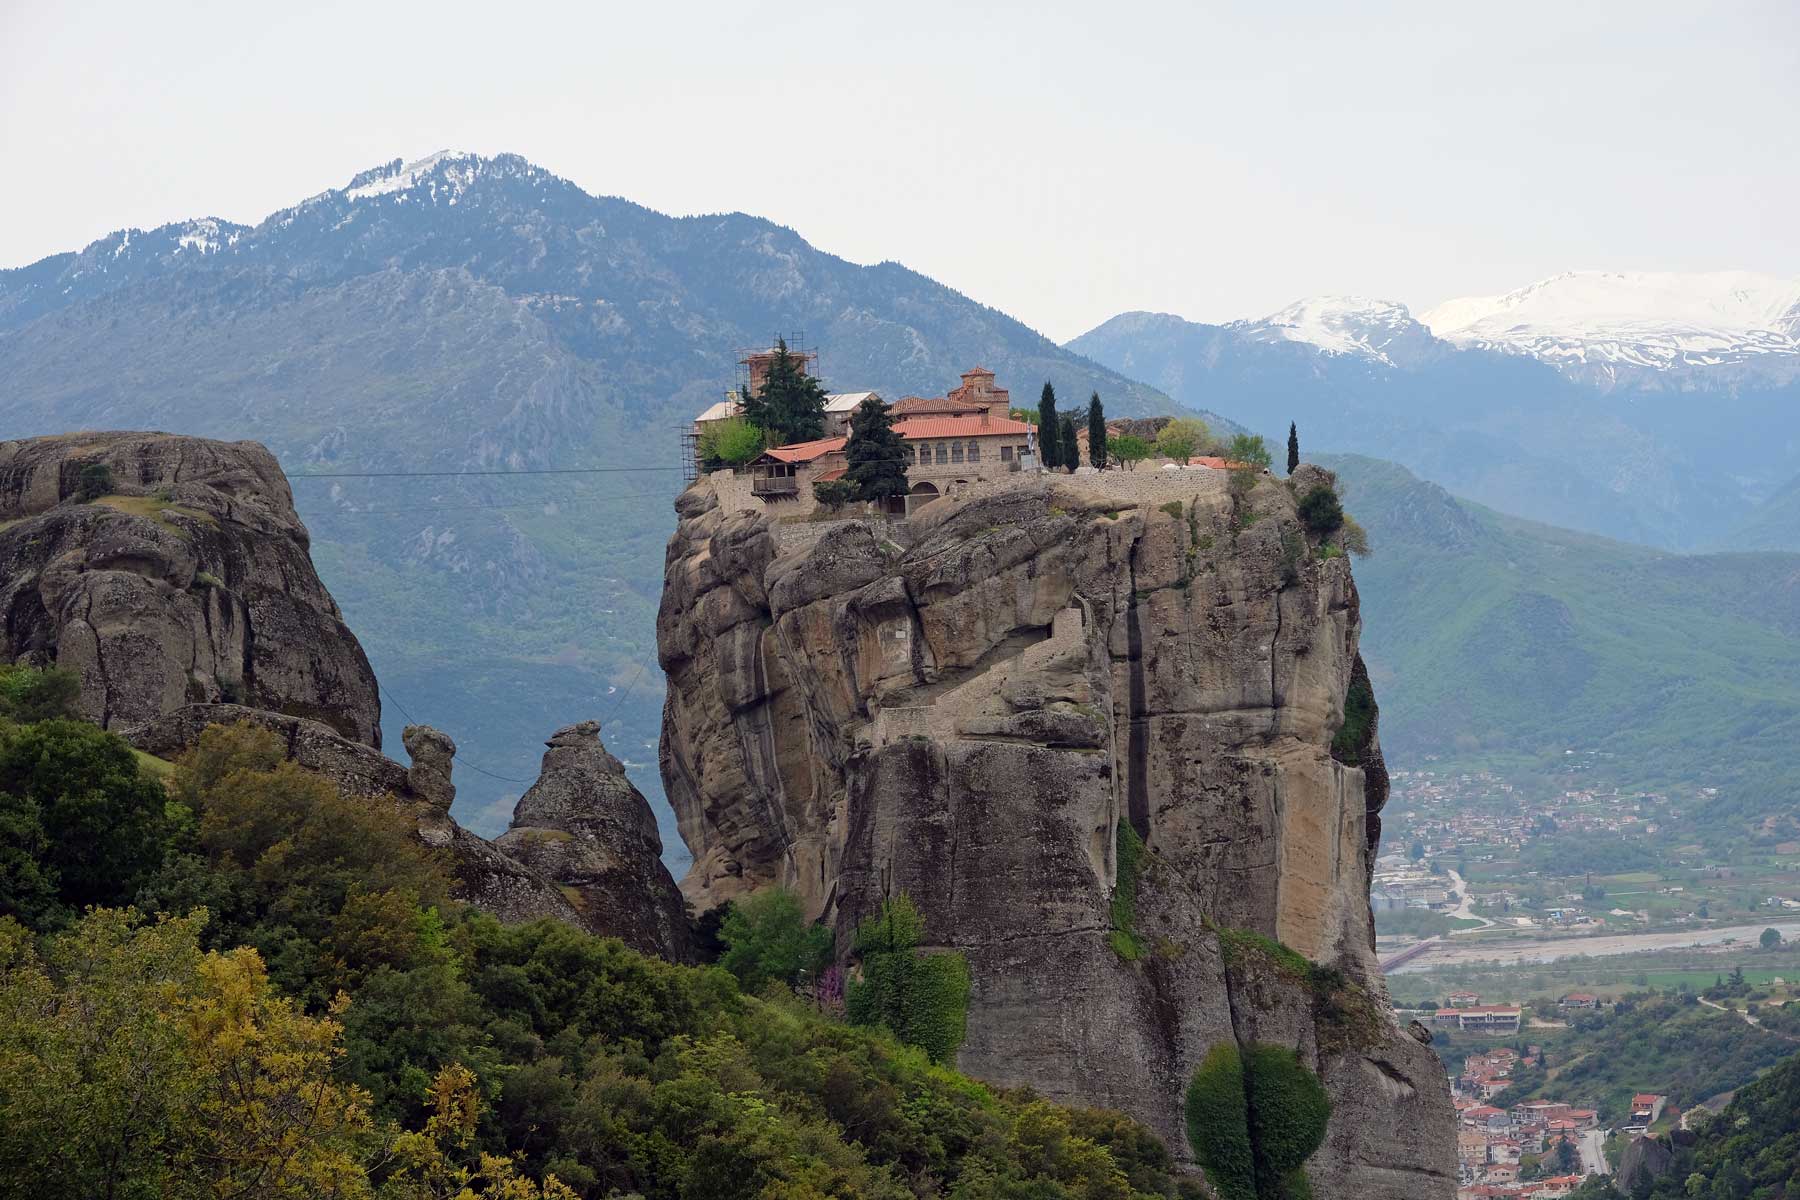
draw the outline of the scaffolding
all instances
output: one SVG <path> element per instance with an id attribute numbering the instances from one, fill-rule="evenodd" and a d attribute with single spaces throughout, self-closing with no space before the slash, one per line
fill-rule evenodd
<path id="1" fill-rule="evenodd" d="M 751 393 L 753 386 L 759 389 L 766 376 L 767 364 L 778 345 L 785 344 L 789 355 L 798 361 L 802 370 L 815 378 L 819 377 L 819 353 L 807 347 L 804 330 L 789 332 L 784 338 L 780 333 L 772 334 L 766 346 L 740 349 L 735 352 L 737 361 L 733 385 L 722 398 L 728 403 L 736 403 L 740 397 Z M 679 426 L 678 431 L 684 486 L 696 481 L 700 473 L 700 431 L 695 422 Z"/>

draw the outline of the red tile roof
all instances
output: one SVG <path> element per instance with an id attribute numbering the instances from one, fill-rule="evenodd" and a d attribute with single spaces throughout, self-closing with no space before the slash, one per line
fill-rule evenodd
<path id="1" fill-rule="evenodd" d="M 848 440 L 842 436 L 786 445 L 769 449 L 764 454 L 786 463 L 798 463 L 811 461 L 823 455 L 842 449 Z"/>
<path id="2" fill-rule="evenodd" d="M 977 415 L 984 410 L 985 406 L 948 397 L 930 398 L 906 397 L 892 405 L 889 410 L 891 416 L 897 419 L 917 416 L 951 414 L 962 414 Z"/>
<path id="3" fill-rule="evenodd" d="M 991 418 L 983 424 L 978 418 L 960 417 L 918 418 L 897 422 L 893 428 L 903 439 L 952 438 L 1004 435 L 1009 436 L 1024 436 L 1030 432 L 1031 427 L 1025 423 L 1003 418 Z"/>
<path id="4" fill-rule="evenodd" d="M 847 468 L 837 468 L 817 475 L 814 479 L 814 482 L 825 482 L 840 479 L 846 476 L 847 472 Z"/>

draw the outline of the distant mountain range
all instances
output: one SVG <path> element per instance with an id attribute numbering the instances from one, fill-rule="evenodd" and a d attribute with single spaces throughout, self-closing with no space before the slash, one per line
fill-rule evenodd
<path id="1" fill-rule="evenodd" d="M 249 227 L 211 218 L 119 233 L 0 276 L 0 428 L 8 437 L 86 428 L 150 428 L 266 442 L 295 477 L 294 487 L 321 572 L 369 651 L 385 690 L 388 736 L 411 718 L 440 725 L 463 743 L 458 816 L 485 834 L 503 827 L 514 796 L 535 776 L 542 738 L 566 722 L 597 716 L 642 789 L 660 798 L 654 752 L 662 693 L 652 634 L 672 499 L 681 484 L 678 431 L 733 383 L 740 351 L 795 332 L 821 351 L 819 370 L 834 389 L 941 395 L 969 366 L 986 365 L 1028 405 L 1048 379 L 1071 405 L 1100 391 L 1113 415 L 1157 415 L 1176 407 L 1164 394 L 1063 349 L 1013 319 L 893 262 L 861 267 L 814 248 L 793 231 L 742 213 L 674 219 L 622 199 L 594 196 L 520 158 L 444 154 L 376 167 Z M 604 468 L 591 476 L 353 478 L 346 473 L 541 469 Z"/>
<path id="2" fill-rule="evenodd" d="M 590 715 L 660 809 L 673 859 L 680 856 L 653 763 L 662 694 L 652 630 L 679 471 L 678 430 L 733 382 L 739 351 L 802 330 L 831 388 L 938 395 L 979 362 L 1028 405 L 1048 378 L 1069 405 L 1099 390 L 1112 416 L 1157 415 L 1184 405 L 1229 431 L 1232 417 L 1277 442 L 1296 419 L 1307 455 L 1353 450 L 1406 465 L 1344 466 L 1351 507 L 1375 535 L 1377 556 L 1361 565 L 1387 734 L 1399 753 L 1539 754 L 1565 740 L 1599 745 L 1611 714 L 1661 736 L 1620 733 L 1611 744 L 1648 762 L 1772 761 L 1767 739 L 1792 737 L 1789 559 L 1764 554 L 1689 559 L 1531 526 L 1453 499 L 1413 474 L 1502 511 L 1654 545 L 1794 549 L 1800 515 L 1800 389 L 1777 337 L 1794 332 L 1779 283 L 1708 290 L 1576 282 L 1413 316 L 1399 304 L 1309 300 L 1263 320 L 1208 327 L 1157 314 L 1124 314 L 1063 349 L 1011 318 L 894 263 L 859 267 L 812 247 L 795 232 L 744 214 L 672 219 L 622 199 L 597 197 L 519 158 L 443 154 L 377 167 L 249 227 L 211 218 L 115 234 L 0 277 L 0 431 L 15 436 L 83 428 L 153 428 L 266 442 L 289 469 L 321 573 L 367 648 L 384 687 L 387 735 L 414 718 L 442 726 L 462 743 L 457 816 L 484 833 L 501 827 L 552 729 Z M 1676 294 L 1627 354 L 1592 296 Z M 1706 351 L 1692 330 L 1753 329 L 1731 353 Z M 1606 617 L 1633 598 L 1608 580 L 1628 580 L 1655 601 L 1640 616 Z M 597 468 L 592 475 L 468 475 L 472 471 Z M 1775 676 L 1754 671 L 1744 656 L 1765 654 Z"/>
<path id="3" fill-rule="evenodd" d="M 1324 297 L 1302 301 L 1264 319 L 1208 326 L 1164 314 L 1126 313 L 1071 341 L 1068 347 L 1160 388 L 1185 404 L 1228 412 L 1273 439 L 1297 420 L 1304 445 L 1392 458 L 1459 493 L 1495 507 L 1552 523 L 1663 547 L 1689 549 L 1730 545 L 1800 469 L 1800 282 L 1736 272 L 1695 275 L 1584 273 L 1563 275 L 1499 297 L 1451 300 L 1416 318 L 1401 304 L 1360 298 Z M 1800 549 L 1800 525 L 1783 529 L 1776 513 L 1759 522 L 1768 546 Z"/>

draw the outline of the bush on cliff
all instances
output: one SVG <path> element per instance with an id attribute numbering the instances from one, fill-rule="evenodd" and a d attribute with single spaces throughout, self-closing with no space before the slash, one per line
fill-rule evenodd
<path id="1" fill-rule="evenodd" d="M 242 727 L 210 730 L 155 799 L 191 815 L 163 826 L 162 865 L 138 891 L 138 910 L 192 914 L 165 922 L 102 908 L 67 931 L 17 909 L 0 922 L 0 1178 L 77 1180 L 84 1195 L 210 1195 L 242 1186 L 244 1163 L 286 1161 L 287 1178 L 260 1177 L 259 1195 L 540 1197 L 559 1196 L 552 1174 L 583 1198 L 635 1193 L 649 1200 L 769 1196 L 1063 1196 L 1102 1200 L 1183 1195 L 1166 1152 L 1146 1128 L 1118 1114 L 1064 1109 L 1023 1093 L 997 1093 L 885 1035 L 828 1020 L 798 1001 L 745 996 L 726 970 L 675 966 L 548 920 L 510 927 L 447 899 L 443 866 L 417 843 L 407 812 L 354 799 L 287 763 L 266 733 Z M 968 992 L 960 956 L 930 955 L 888 977 L 905 983 L 896 1032 L 953 1053 Z M 901 907 L 867 953 L 912 959 L 923 930 Z M 48 758 L 46 795 L 78 790 L 84 760 Z M 83 725 L 115 766 L 132 758 L 119 738 Z M 60 826 L 41 840 L 46 854 L 72 854 Z M 261 1152 L 278 1135 L 286 1160 Z M 303 1089 L 314 1109 L 289 1103 Z"/>
<path id="2" fill-rule="evenodd" d="M 904 894 L 882 903 L 880 912 L 857 928 L 854 947 L 861 960 L 861 978 L 851 980 L 846 997 L 846 1012 L 852 1024 L 885 1027 L 904 1043 L 924 1049 L 934 1064 L 952 1062 L 965 1034 L 970 981 L 966 959 L 958 952 L 919 953 L 917 949 L 924 937 L 924 919 Z"/>
<path id="3" fill-rule="evenodd" d="M 1345 518 L 1341 504 L 1333 489 L 1319 484 L 1307 491 L 1298 503 L 1298 514 L 1302 524 L 1309 532 L 1317 536 L 1327 536 L 1342 527 Z"/>
<path id="4" fill-rule="evenodd" d="M 1302 1165 L 1322 1143 L 1331 1106 L 1321 1083 L 1290 1048 L 1255 1042 L 1242 1052 L 1234 1043 L 1222 1043 L 1210 1051 L 1190 1083 L 1185 1104 L 1190 1144 L 1220 1200 L 1304 1200 L 1311 1192 Z"/>
<path id="5" fill-rule="evenodd" d="M 830 930 L 807 922 L 798 896 L 786 889 L 771 886 L 733 904 L 722 921 L 720 936 L 726 948 L 718 963 L 732 974 L 747 993 L 759 994 L 771 980 L 792 986 L 817 973 L 830 959 L 834 942 Z"/>
<path id="6" fill-rule="evenodd" d="M 1110 905 L 1111 929 L 1108 942 L 1116 954 L 1125 961 L 1136 961 L 1143 957 L 1144 949 L 1135 932 L 1136 902 L 1140 872 L 1145 851 L 1144 843 L 1128 820 L 1120 819 L 1116 826 L 1116 882 Z"/>

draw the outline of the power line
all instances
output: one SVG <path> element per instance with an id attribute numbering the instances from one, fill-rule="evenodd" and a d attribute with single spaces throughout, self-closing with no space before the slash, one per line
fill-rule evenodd
<path id="1" fill-rule="evenodd" d="M 458 754 L 452 756 L 454 763 L 501 781 L 513 783 L 529 783 L 534 781 L 503 776 L 488 771 Z M 407 719 L 409 724 L 416 725 L 427 724 L 418 720 L 393 694 L 391 690 L 377 681 L 378 692 L 393 703 Z"/>
<path id="2" fill-rule="evenodd" d="M 571 507 L 581 505 L 644 498 L 669 498 L 670 493 L 666 491 L 654 491 L 607 496 L 486 504 L 415 506 L 387 509 L 358 509 L 336 508 L 326 515 L 333 516 L 383 516 L 456 511 L 488 511 L 540 509 L 549 504 Z"/>
<path id="3" fill-rule="evenodd" d="M 287 479 L 398 478 L 419 478 L 584 475 L 631 472 L 669 472 L 682 470 L 681 466 L 618 466 L 610 467 L 551 469 L 425 471 L 384 471 L 289 473 Z"/>

